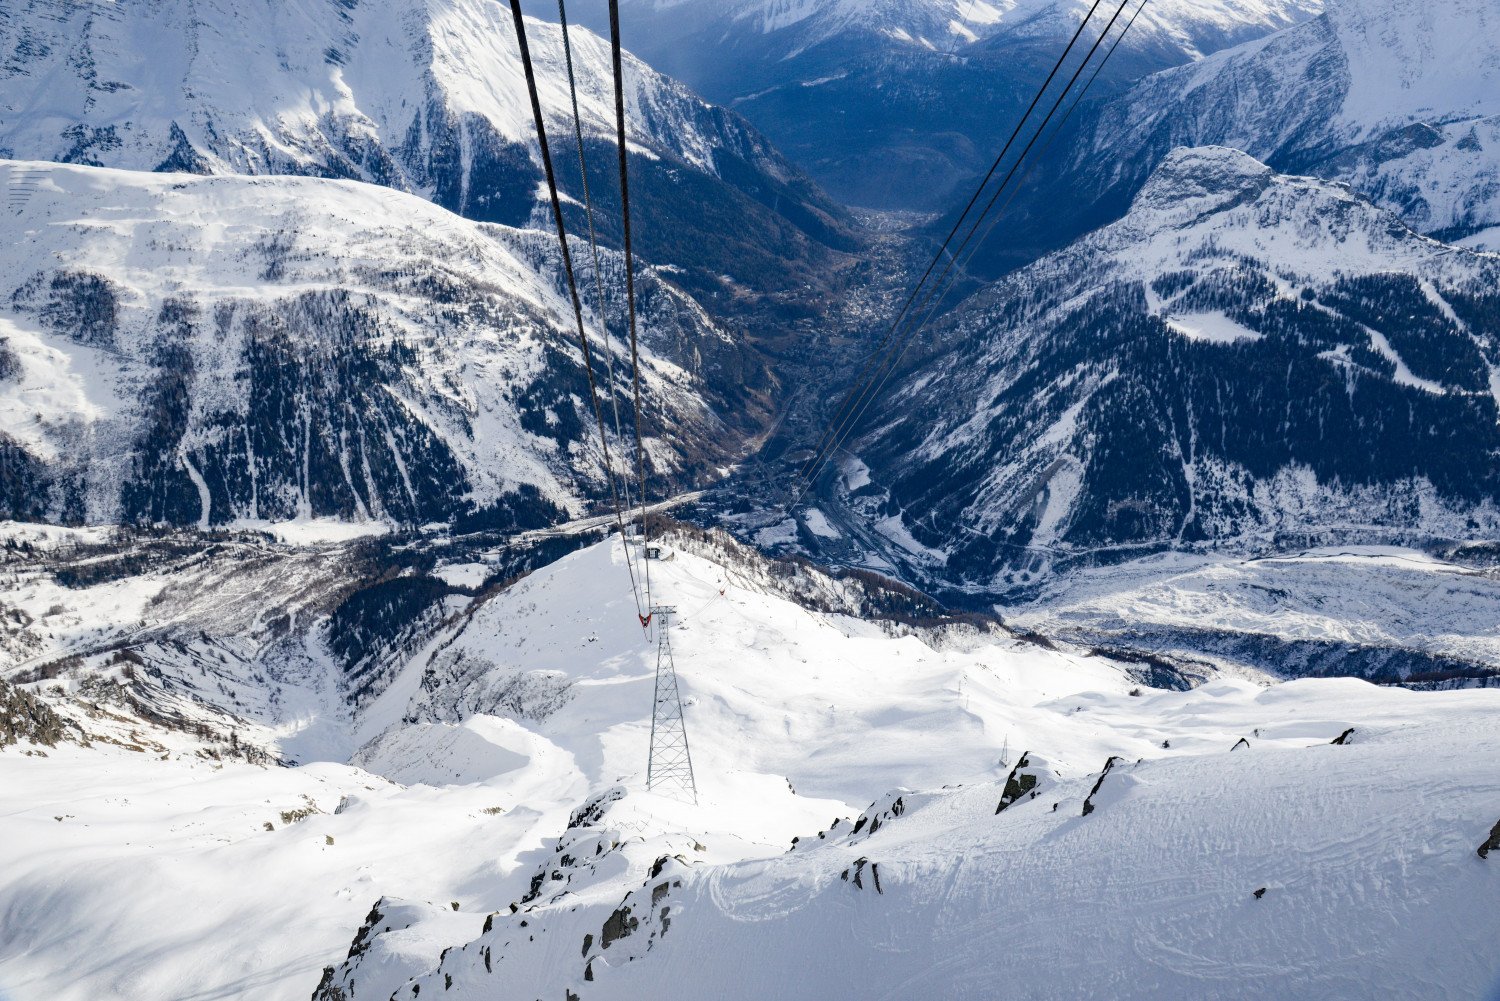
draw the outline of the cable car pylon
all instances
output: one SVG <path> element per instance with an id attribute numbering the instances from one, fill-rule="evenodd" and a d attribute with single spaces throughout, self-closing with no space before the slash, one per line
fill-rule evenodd
<path id="1" fill-rule="evenodd" d="M 670 619 L 677 611 L 674 606 L 653 605 L 651 614 L 658 631 L 658 645 L 647 783 L 648 791 L 687 795 L 696 806 L 697 793 L 682 705 L 670 643 Z"/>

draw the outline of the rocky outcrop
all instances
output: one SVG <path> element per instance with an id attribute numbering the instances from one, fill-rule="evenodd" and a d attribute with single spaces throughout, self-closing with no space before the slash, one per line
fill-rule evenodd
<path id="1" fill-rule="evenodd" d="M 1500 850 L 1500 821 L 1498 821 L 1492 829 L 1488 838 L 1484 843 L 1480 845 L 1477 851 L 1478 856 L 1482 859 L 1486 859 L 1491 851 Z"/>
<path id="2" fill-rule="evenodd" d="M 1035 798 L 1038 794 L 1039 774 L 1031 768 L 1029 754 L 1023 753 L 1008 776 L 995 810 L 996 816 L 1023 798 Z"/>
<path id="3" fill-rule="evenodd" d="M 1100 792 L 1106 778 L 1115 767 L 1124 760 L 1117 756 L 1110 756 L 1100 773 L 1096 782 L 1092 788 L 1082 807 L 1081 816 L 1086 817 L 1095 811 L 1094 797 Z"/>
<path id="4" fill-rule="evenodd" d="M 0 680 L 0 748 L 21 744 L 29 744 L 55 747 L 58 742 L 70 739 L 68 726 L 59 714 L 39 698 L 13 685 Z"/>

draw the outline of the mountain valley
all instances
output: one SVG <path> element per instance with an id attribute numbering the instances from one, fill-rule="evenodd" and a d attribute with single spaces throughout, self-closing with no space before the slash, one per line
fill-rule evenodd
<path id="1" fill-rule="evenodd" d="M 617 64 L 608 3 L 514 7 L 478 0 L 0 0 L 0 518 L 0 1001 L 262 999 L 960 998 L 1500 999 L 1500 303 L 1500 27 L 1490 0 L 620 0 Z"/>

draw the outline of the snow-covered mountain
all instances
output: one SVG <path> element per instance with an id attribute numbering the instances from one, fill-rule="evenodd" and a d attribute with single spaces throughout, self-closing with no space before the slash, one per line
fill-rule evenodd
<path id="1" fill-rule="evenodd" d="M 1329 0 L 1324 15 L 1265 39 L 1220 52 L 1196 64 L 1154 74 L 1098 109 L 1074 140 L 1059 145 L 1060 161 L 1042 172 L 1032 200 L 1024 199 L 1011 224 L 1028 243 L 1070 238 L 1119 214 L 1158 163 L 1175 147 L 1215 144 L 1241 149 L 1280 170 L 1345 181 L 1422 232 L 1478 248 L 1500 248 L 1500 11 L 1487 0 Z"/>
<path id="2" fill-rule="evenodd" d="M 254 173 L 319 173 L 411 187 L 434 196 L 433 157 L 462 153 L 467 161 L 484 158 L 483 137 L 464 131 L 484 124 L 506 146 L 525 145 L 534 130 L 509 10 L 496 3 L 431 0 L 413 5 L 382 2 L 190 3 L 170 2 L 32 2 L 6 12 L 6 121 L 0 140 L 14 154 L 131 168 Z M 693 95 L 631 58 L 627 64 L 628 119 L 636 142 L 707 170 L 724 136 Z M 576 43 L 584 130 L 596 137 L 614 135 L 607 43 L 582 30 Z M 546 113 L 561 123 L 572 121 L 557 27 L 531 21 L 529 28 Z M 464 190 L 452 208 L 463 213 L 488 191 Z"/>
<path id="3" fill-rule="evenodd" d="M 299 174 L 369 181 L 414 193 L 474 220 L 524 226 L 544 204 L 541 169 L 511 15 L 503 5 L 483 0 L 292 0 L 86 0 L 35 0 L 0 11 L 0 156 L 137 169 L 212 173 Z M 755 289 L 801 285 L 835 247 L 854 245 L 840 212 L 739 117 L 709 104 L 629 56 L 624 67 L 639 219 L 636 248 L 648 261 L 679 266 L 701 288 L 720 291 L 725 274 Z M 614 179 L 613 100 L 608 43 L 580 28 L 573 39 L 582 126 L 595 167 L 592 193 L 601 201 L 604 238 L 617 241 L 618 189 Z M 563 185 L 582 202 L 575 156 L 570 155 L 572 122 L 560 33 L 554 25 L 532 20 L 528 34 Z M 725 229 L 738 234 L 734 242 L 711 238 Z"/>
<path id="4" fill-rule="evenodd" d="M 852 34 L 878 34 L 910 47 L 953 54 L 967 44 L 992 37 L 1053 34 L 1060 23 L 1074 28 L 1093 0 L 875 0 L 835 0 L 826 4 L 780 0 L 626 0 L 623 9 L 653 25 L 652 15 L 662 19 L 675 15 L 678 25 L 713 23 L 728 34 L 774 36 L 783 58 L 794 57 L 808 48 Z M 1322 0 L 1256 0 L 1233 4 L 1212 0 L 1154 0 L 1137 22 L 1143 38 L 1178 47 L 1196 58 L 1236 41 L 1295 23 L 1322 9 Z M 663 45 L 659 39 L 642 39 L 641 53 L 654 53 Z"/>
<path id="5" fill-rule="evenodd" d="M 628 43 L 653 65 L 686 81 L 713 100 L 742 112 L 827 189 L 850 204 L 879 208 L 938 210 L 963 199 L 958 189 L 984 169 L 1091 4 L 1083 0 L 845 0 L 826 4 L 776 0 L 630 0 L 622 5 Z M 1251 3 L 1157 0 L 1144 9 L 1100 84 L 1100 93 L 1140 76 L 1291 25 L 1321 10 L 1321 0 L 1257 0 Z M 1116 7 L 1108 3 L 1092 24 L 1101 28 Z"/>
<path id="6" fill-rule="evenodd" d="M 1091 106 L 1030 195 L 1007 260 L 1028 262 L 937 320 L 795 517 L 765 502 L 849 377 L 926 233 L 909 217 L 840 209 L 746 121 L 628 59 L 651 547 L 615 533 L 588 382 L 612 385 L 628 422 L 606 46 L 584 30 L 574 36 L 604 253 L 574 247 L 596 363 L 586 372 L 548 220 L 508 11 L 490 0 L 0 0 L 0 410 L 0 1001 L 555 999 L 1104 998 L 1471 999 L 1500 985 L 1500 262 L 1493 151 L 1498 143 L 1493 0 L 1331 0 L 1320 18 L 1321 0 L 1154 0 Z M 1069 0 L 626 0 L 626 41 L 687 61 L 856 203 L 936 206 L 988 154 L 1084 7 Z M 677 672 L 697 795 L 647 788 L 662 656 Z M 531 28 L 571 222 L 582 223 L 558 31 L 538 19 Z M 605 400 L 617 464 L 634 453 Z"/>
<path id="7" fill-rule="evenodd" d="M 179 539 L 118 539 L 103 531 L 0 525 L 1 713 L 17 705 L 40 724 L 0 752 L 0 965 L 14 1001 L 127 995 L 149 1001 L 206 993 L 236 998 L 603 997 L 904 995 L 914 977 L 946 997 L 990 997 L 1001 979 L 1032 996 L 1217 994 L 1295 999 L 1472 996 L 1497 975 L 1494 855 L 1475 857 L 1500 815 L 1499 691 L 1409 692 L 1346 679 L 1271 685 L 1220 678 L 1188 692 L 1151 687 L 1138 668 L 1064 644 L 1019 638 L 981 620 L 923 619 L 921 596 L 760 557 L 717 534 L 673 529 L 653 570 L 654 597 L 679 608 L 670 630 L 700 793 L 696 806 L 643 790 L 656 648 L 637 626 L 618 541 L 594 544 L 519 576 L 514 549 L 466 550 L 459 539 L 381 547 L 376 539 L 292 545 L 239 534 L 206 553 Z M 384 657 L 349 659 L 362 642 Z M 1472 583 L 1495 601 L 1493 579 Z"/>
<path id="8" fill-rule="evenodd" d="M 934 339 L 936 355 L 918 366 L 877 406 L 858 454 L 868 470 L 846 465 L 842 491 L 852 508 L 887 536 L 891 550 L 949 580 L 1004 587 L 1025 584 L 1045 570 L 1122 558 L 1142 547 L 1281 543 L 1302 538 L 1390 540 L 1493 538 L 1500 529 L 1500 327 L 1496 323 L 1500 259 L 1434 242 L 1338 184 L 1277 174 L 1241 151 L 1213 147 L 1175 151 L 1156 172 L 1123 219 L 1003 280 L 974 298 Z"/>
<path id="9" fill-rule="evenodd" d="M 10 191 L 14 239 L 0 250 L 0 437 L 5 473 L 0 508 L 5 517 L 212 526 L 233 522 L 324 517 L 530 526 L 579 512 L 606 494 L 595 424 L 572 316 L 544 235 L 469 222 L 418 198 L 374 185 L 311 178 L 171 175 L 36 163 L 0 162 L 0 189 Z M 697 482 L 732 453 L 749 416 L 742 396 L 721 397 L 710 385 L 758 384 L 758 361 L 692 300 L 649 270 L 643 277 L 647 446 L 660 493 Z M 589 316 L 600 386 L 612 365 L 628 424 L 628 354 L 617 337 L 608 361 L 596 316 Z M 611 252 L 605 284 L 618 288 L 622 261 Z"/>

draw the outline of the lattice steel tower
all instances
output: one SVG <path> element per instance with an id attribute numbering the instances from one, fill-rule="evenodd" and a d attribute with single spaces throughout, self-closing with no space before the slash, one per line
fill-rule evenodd
<path id="1" fill-rule="evenodd" d="M 677 611 L 673 606 L 652 606 L 651 612 L 658 628 L 658 652 L 648 774 L 648 791 L 684 792 L 697 804 L 696 787 L 680 697 L 670 645 L 670 616 Z"/>

